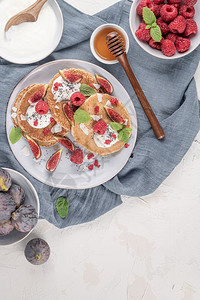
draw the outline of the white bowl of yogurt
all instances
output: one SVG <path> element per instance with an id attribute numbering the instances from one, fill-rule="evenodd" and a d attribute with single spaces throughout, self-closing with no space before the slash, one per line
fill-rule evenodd
<path id="1" fill-rule="evenodd" d="M 19 64 L 28 64 L 40 61 L 52 53 L 59 43 L 62 36 L 63 28 L 63 16 L 60 8 L 58 4 L 55 0 L 49 0 L 45 3 L 40 12 L 36 22 L 27 22 L 11 27 L 5 34 L 4 29 L 7 21 L 14 15 L 33 4 L 36 0 L 0 0 L 0 17 L 1 21 L 0 32 L 0 57 L 1 57 L 8 61 Z"/>

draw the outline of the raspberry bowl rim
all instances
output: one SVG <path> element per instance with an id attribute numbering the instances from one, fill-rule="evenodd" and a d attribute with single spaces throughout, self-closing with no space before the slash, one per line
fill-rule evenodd
<path id="1" fill-rule="evenodd" d="M 192 40 L 190 37 L 191 44 L 190 48 L 186 52 L 180 53 L 176 50 L 175 54 L 172 56 L 165 56 L 160 50 L 154 49 L 151 47 L 149 45 L 146 41 L 141 41 L 136 37 L 135 32 L 142 21 L 141 17 L 137 14 L 136 9 L 141 0 L 133 0 L 130 11 L 129 16 L 129 26 L 131 30 L 132 36 L 133 34 L 134 39 L 137 43 L 144 51 L 153 56 L 158 58 L 167 60 L 172 59 L 178 59 L 183 57 L 189 54 L 195 50 L 200 44 L 200 1 L 197 1 L 197 2 L 194 7 L 195 9 L 195 18 L 191 18 L 196 21 L 198 27 L 198 31 L 196 35 L 192 36 Z M 195 43 L 194 41 L 195 38 Z"/>

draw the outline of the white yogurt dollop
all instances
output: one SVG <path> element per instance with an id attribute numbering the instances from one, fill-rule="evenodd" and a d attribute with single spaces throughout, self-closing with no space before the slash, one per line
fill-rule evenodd
<path id="1" fill-rule="evenodd" d="M 35 111 L 35 107 L 37 103 L 36 103 L 29 106 L 26 112 L 26 120 L 28 121 L 29 125 L 33 127 L 34 128 L 44 128 L 48 126 L 51 122 L 50 119 L 52 116 L 49 110 L 47 114 L 40 115 Z M 35 125 L 35 121 L 36 123 L 38 125 Z M 39 121 L 36 121 L 37 120 Z"/>
<path id="2" fill-rule="evenodd" d="M 60 102 L 64 100 L 69 100 L 72 94 L 80 91 L 80 88 L 81 84 L 79 83 L 70 83 L 63 79 L 62 76 L 59 76 L 53 83 L 51 93 L 52 91 L 53 96 L 56 101 L 56 102 Z M 61 84 L 63 84 L 59 86 L 55 85 L 56 83 Z"/>
<path id="3" fill-rule="evenodd" d="M 97 134 L 99 133 L 94 133 L 94 137 L 93 135 L 94 141 L 98 147 L 102 148 L 106 148 L 110 147 L 115 144 L 118 140 L 117 138 L 118 136 L 118 132 L 113 130 L 109 124 L 104 134 L 102 135 Z M 106 144 L 105 141 L 107 140 L 111 140 L 110 144 Z M 113 137 L 115 134 L 116 138 Z"/>
<path id="4" fill-rule="evenodd" d="M 31 60 L 36 56 L 40 54 L 52 44 L 55 38 L 57 25 L 57 19 L 52 7 L 48 3 L 45 3 L 39 14 L 37 22 L 28 22 L 22 23 L 16 26 L 12 26 L 5 35 L 4 28 L 9 18 L 23 10 L 33 4 L 36 0 L 0 0 L 0 19 L 1 23 L 0 30 L 0 55 L 7 57 L 13 57 L 17 60 L 23 61 L 27 58 Z"/>

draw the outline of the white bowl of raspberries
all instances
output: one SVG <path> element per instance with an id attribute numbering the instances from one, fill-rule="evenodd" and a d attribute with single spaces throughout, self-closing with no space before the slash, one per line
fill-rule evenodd
<path id="1" fill-rule="evenodd" d="M 200 34 L 197 26 L 200 24 L 200 0 L 135 0 L 132 5 L 129 18 L 130 26 L 133 35 L 137 43 L 148 53 L 160 58 L 171 59 L 183 57 L 193 51 L 200 43 Z M 150 14 L 146 14 L 149 12 L 150 10 Z"/>

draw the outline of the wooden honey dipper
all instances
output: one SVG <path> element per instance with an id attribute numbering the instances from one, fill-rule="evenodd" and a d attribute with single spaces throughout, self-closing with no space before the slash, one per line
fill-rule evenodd
<path id="1" fill-rule="evenodd" d="M 163 130 L 150 105 L 146 98 L 129 64 L 126 53 L 126 47 L 125 43 L 119 33 L 113 31 L 106 36 L 106 43 L 108 48 L 113 56 L 117 57 L 116 58 L 122 66 L 127 75 L 132 86 L 136 94 L 138 99 L 140 102 L 156 136 L 159 140 L 163 139 L 165 135 Z"/>

